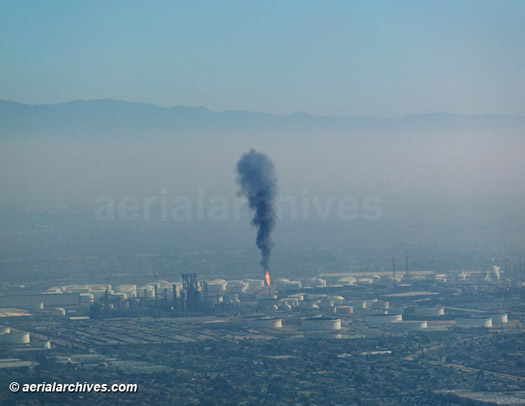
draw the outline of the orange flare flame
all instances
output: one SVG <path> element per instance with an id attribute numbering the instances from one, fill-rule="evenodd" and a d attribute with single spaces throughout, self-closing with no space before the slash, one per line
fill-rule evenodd
<path id="1" fill-rule="evenodd" d="M 265 278 L 266 282 L 268 287 L 270 287 L 271 283 L 269 271 L 266 271 Z"/>

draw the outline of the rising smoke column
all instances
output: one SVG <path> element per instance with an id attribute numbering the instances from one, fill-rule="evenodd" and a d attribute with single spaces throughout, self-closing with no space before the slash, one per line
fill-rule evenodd
<path id="1" fill-rule="evenodd" d="M 255 213 L 251 223 L 257 227 L 257 233 L 256 244 L 261 252 L 261 265 L 266 272 L 269 268 L 269 261 L 273 244 L 271 237 L 271 233 L 276 223 L 275 200 L 277 188 L 277 182 L 273 162 L 265 155 L 252 149 L 247 153 L 243 154 L 237 164 L 237 182 L 240 187 L 239 194 L 247 197 L 249 208 Z M 267 271 L 267 282 L 269 282 L 269 275 Z"/>

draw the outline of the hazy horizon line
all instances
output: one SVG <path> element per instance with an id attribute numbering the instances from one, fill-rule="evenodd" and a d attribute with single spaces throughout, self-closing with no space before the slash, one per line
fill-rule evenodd
<path id="1" fill-rule="evenodd" d="M 518 118 L 524 118 L 525 114 L 475 113 L 477 114 L 469 114 L 439 111 L 433 112 L 415 112 L 398 115 L 349 114 L 347 115 L 335 115 L 315 114 L 303 111 L 297 111 L 287 114 L 272 113 L 263 111 L 248 110 L 240 108 L 236 109 L 213 110 L 203 105 L 188 105 L 182 104 L 167 106 L 156 104 L 151 102 L 135 101 L 113 98 L 81 99 L 75 99 L 61 102 L 39 103 L 28 103 L 10 99 L 5 99 L 0 97 L 0 102 L 5 102 L 14 103 L 20 105 L 35 107 L 40 106 L 56 106 L 82 102 L 113 102 L 140 105 L 148 106 L 167 110 L 179 108 L 202 109 L 212 113 L 230 113 L 234 112 L 254 114 L 259 114 L 280 117 L 290 117 L 300 115 L 315 118 L 329 118 L 334 119 L 357 118 L 365 118 L 386 119 L 393 120 L 407 118 L 415 116 L 441 116 L 474 117 L 495 117 Z"/>

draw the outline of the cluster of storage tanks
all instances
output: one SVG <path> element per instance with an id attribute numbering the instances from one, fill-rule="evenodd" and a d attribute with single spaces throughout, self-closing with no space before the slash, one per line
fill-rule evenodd
<path id="1" fill-rule="evenodd" d="M 445 309 L 442 307 L 417 307 L 413 309 L 413 315 L 417 320 L 403 320 L 403 314 L 398 314 L 385 312 L 383 313 L 373 313 L 365 315 L 365 321 L 369 326 L 387 328 L 400 331 L 404 330 L 407 331 L 425 329 L 435 322 L 431 320 L 441 319 L 445 314 Z M 507 313 L 496 313 L 492 314 L 484 313 L 464 313 L 463 316 L 454 317 L 450 322 L 449 327 L 454 326 L 464 328 L 488 328 L 505 325 L 508 321 L 508 317 Z M 422 319 L 428 317 L 428 321 Z"/>
<path id="2" fill-rule="evenodd" d="M 311 317 L 305 317 L 301 319 L 302 330 L 307 334 L 312 332 L 321 333 L 328 333 L 341 330 L 341 319 L 328 316 L 318 315 Z M 280 329 L 283 325 L 282 319 L 277 317 L 261 317 L 259 318 L 248 319 L 247 324 L 248 328 L 255 329 Z"/>
<path id="3" fill-rule="evenodd" d="M 56 286 L 48 289 L 45 293 L 75 293 L 79 294 L 81 303 L 91 303 L 105 298 L 114 299 L 123 299 L 123 300 L 140 297 L 150 298 L 167 296 L 169 298 L 173 297 L 173 292 L 179 293 L 181 289 L 181 282 L 175 282 L 159 281 L 140 286 L 133 284 L 123 284 L 115 286 L 108 284 L 98 284 L 76 285 Z"/>
<path id="4" fill-rule="evenodd" d="M 230 294 L 240 294 L 250 292 L 254 292 L 266 290 L 264 281 L 260 279 L 233 280 L 227 281 L 223 279 L 216 279 L 214 280 L 207 281 L 208 292 L 213 295 L 219 292 L 219 294 L 223 294 L 226 292 Z"/>
<path id="5" fill-rule="evenodd" d="M 484 328 L 501 327 L 507 323 L 508 323 L 508 317 L 507 313 L 498 313 L 494 314 L 477 314 L 470 317 L 460 318 L 455 319 L 455 326 L 463 328 L 477 328 L 481 327 Z"/>
<path id="6" fill-rule="evenodd" d="M 334 275 L 322 277 L 312 277 L 299 280 L 280 278 L 272 281 L 272 292 L 284 293 L 285 297 L 269 296 L 267 287 L 262 279 L 231 280 L 215 279 L 206 281 L 208 295 L 217 297 L 217 301 L 223 296 L 239 304 L 239 295 L 248 294 L 255 295 L 261 306 L 282 310 L 291 310 L 295 308 L 309 309 L 314 312 L 331 313 L 343 319 L 357 311 L 369 326 L 402 331 L 418 330 L 433 326 L 434 320 L 445 316 L 445 309 L 441 307 L 414 307 L 411 320 L 404 320 L 403 315 L 405 310 L 405 306 L 393 306 L 387 301 L 375 299 L 357 299 L 349 300 L 339 295 L 320 293 L 297 293 L 302 288 L 309 288 L 354 285 L 369 285 L 393 279 L 388 275 L 361 276 L 346 274 Z M 181 282 L 158 281 L 140 286 L 132 284 L 123 284 L 115 286 L 107 284 L 74 285 L 58 286 L 48 289 L 47 293 L 75 293 L 79 295 L 81 305 L 87 306 L 95 301 L 104 299 L 163 298 L 172 299 L 179 296 L 182 289 Z M 459 327 L 484 327 L 501 326 L 508 322 L 506 313 L 486 314 L 478 317 L 471 315 L 459 316 L 450 323 Z M 274 319 L 257 319 L 249 322 L 250 326 L 267 325 L 271 328 L 279 328 L 279 322 Z M 432 278 L 437 281 L 446 282 L 446 275 L 431 275 L 411 275 L 411 279 L 420 278 Z M 305 321 L 304 329 L 309 330 L 312 323 L 330 324 L 331 322 L 316 319 L 312 321 Z M 62 307 L 48 310 L 56 315 L 64 315 L 65 311 Z M 204 285 L 200 282 L 197 289 L 202 290 Z"/>

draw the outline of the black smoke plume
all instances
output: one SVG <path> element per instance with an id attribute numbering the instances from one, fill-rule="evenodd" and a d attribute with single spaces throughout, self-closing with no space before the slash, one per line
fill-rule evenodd
<path id="1" fill-rule="evenodd" d="M 240 186 L 239 194 L 247 197 L 249 206 L 254 213 L 252 224 L 257 227 L 257 233 L 256 244 L 261 252 L 261 265 L 265 270 L 269 270 L 269 261 L 273 244 L 271 237 L 271 233 L 276 223 L 276 215 L 274 202 L 277 190 L 277 182 L 273 163 L 266 155 L 251 149 L 248 153 L 244 153 L 237 164 L 237 182 Z"/>

